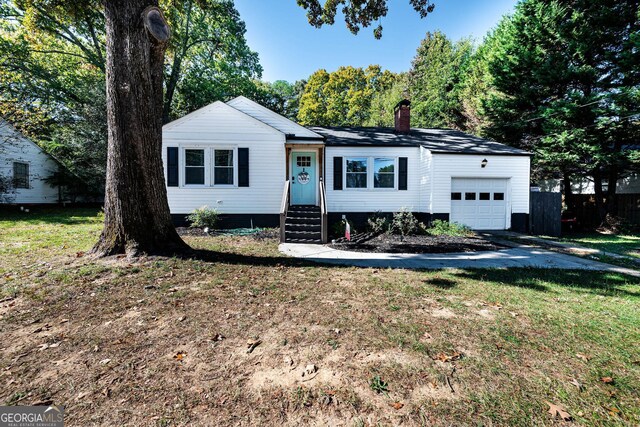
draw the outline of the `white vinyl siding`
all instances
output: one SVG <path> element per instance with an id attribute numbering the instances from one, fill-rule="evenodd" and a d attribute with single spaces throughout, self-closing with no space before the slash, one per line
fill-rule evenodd
<path id="1" fill-rule="evenodd" d="M 58 188 L 50 186 L 45 180 L 59 169 L 58 165 L 53 159 L 34 143 L 23 136 L 6 122 L 0 120 L 0 175 L 13 179 L 14 175 L 14 163 L 28 165 L 28 188 L 21 188 L 15 189 L 15 193 L 10 196 L 9 203 L 22 204 L 42 204 L 57 203 L 59 196 Z"/>
<path id="2" fill-rule="evenodd" d="M 422 196 L 420 192 L 420 172 L 419 147 L 340 147 L 330 146 L 325 149 L 326 184 L 328 211 L 333 212 L 394 212 L 404 208 L 414 212 L 419 211 L 420 203 Z M 367 158 L 369 167 L 367 176 L 368 184 L 367 189 L 353 189 L 347 188 L 346 173 L 346 159 Z M 373 169 L 376 158 L 394 159 L 394 189 L 384 188 L 374 188 L 374 176 Z M 333 161 L 333 157 L 343 157 L 343 190 L 333 190 Z M 407 190 L 397 190 L 398 172 L 397 164 L 400 157 L 408 157 L 407 172 Z"/>
<path id="3" fill-rule="evenodd" d="M 285 180 L 285 161 L 284 134 L 221 102 L 217 102 L 163 127 L 163 160 L 166 169 L 166 147 L 179 147 L 180 187 L 166 187 L 171 214 L 186 214 L 201 206 L 216 208 L 221 214 L 278 214 Z M 206 150 L 205 163 L 207 167 L 205 186 L 184 186 L 184 148 L 201 148 Z M 215 185 L 214 150 L 229 150 L 233 149 L 233 185 Z M 249 187 L 238 187 L 237 148 L 249 148 Z"/>
<path id="4" fill-rule="evenodd" d="M 432 182 L 430 213 L 450 213 L 451 206 L 452 178 L 493 179 L 509 179 L 510 194 L 508 198 L 507 214 L 508 222 L 511 213 L 529 213 L 529 177 L 530 160 L 529 156 L 517 156 L 463 155 L 444 154 L 432 153 L 431 172 Z M 483 169 L 480 164 L 484 158 L 488 160 L 487 166 Z"/>

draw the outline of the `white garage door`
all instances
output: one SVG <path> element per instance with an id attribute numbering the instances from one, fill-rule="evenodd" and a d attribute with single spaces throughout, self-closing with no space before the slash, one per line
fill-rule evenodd
<path id="1" fill-rule="evenodd" d="M 486 230 L 499 230 L 507 228 L 508 185 L 509 179 L 486 179 L 452 178 L 451 203 L 451 210 L 450 221 L 467 225 L 473 229 Z"/>

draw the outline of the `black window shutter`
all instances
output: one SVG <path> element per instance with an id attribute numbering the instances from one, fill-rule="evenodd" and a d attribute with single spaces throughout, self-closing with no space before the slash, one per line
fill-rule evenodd
<path id="1" fill-rule="evenodd" d="M 398 189 L 401 190 L 407 190 L 407 178 L 408 158 L 406 157 L 400 157 L 399 160 L 399 176 Z"/>
<path id="2" fill-rule="evenodd" d="M 172 187 L 179 187 L 179 151 L 178 147 L 167 147 L 167 186 Z"/>
<path id="3" fill-rule="evenodd" d="M 342 157 L 333 157 L 333 190 L 343 190 L 343 162 Z"/>
<path id="4" fill-rule="evenodd" d="M 238 187 L 249 187 L 249 148 L 238 148 Z"/>

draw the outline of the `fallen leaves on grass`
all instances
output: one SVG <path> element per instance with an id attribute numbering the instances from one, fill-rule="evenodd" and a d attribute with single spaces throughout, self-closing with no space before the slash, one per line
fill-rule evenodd
<path id="1" fill-rule="evenodd" d="M 259 346 L 262 342 L 261 340 L 257 339 L 253 340 L 249 340 L 247 341 L 247 345 L 248 349 L 247 350 L 247 354 L 249 354 L 253 352 L 257 346 Z"/>
<path id="2" fill-rule="evenodd" d="M 619 416 L 621 415 L 621 411 L 617 408 L 615 407 L 611 407 L 601 406 L 612 416 Z"/>
<path id="3" fill-rule="evenodd" d="M 583 384 L 578 381 L 578 380 L 574 378 L 570 382 L 570 384 L 574 385 L 579 391 L 583 391 L 584 389 L 584 388 Z"/>
<path id="4" fill-rule="evenodd" d="M 550 413 L 553 418 L 560 417 L 562 420 L 567 421 L 571 421 L 572 417 L 562 406 L 553 404 L 547 401 L 544 402 L 549 406 L 548 413 Z"/>
<path id="5" fill-rule="evenodd" d="M 584 361 L 585 362 L 589 362 L 591 359 L 591 357 L 580 353 L 576 353 L 576 357 Z"/>
<path id="6" fill-rule="evenodd" d="M 436 359 L 441 361 L 444 362 L 450 362 L 458 360 L 462 358 L 463 357 L 463 353 L 456 351 L 454 351 L 452 355 L 447 355 L 443 352 L 439 353 L 436 357 Z"/>
<path id="7" fill-rule="evenodd" d="M 403 408 L 404 404 L 400 402 L 397 402 L 390 404 L 394 409 L 399 410 L 402 408 Z"/>
<path id="8" fill-rule="evenodd" d="M 182 361 L 187 355 L 187 353 L 182 351 L 178 352 L 173 356 L 174 359 L 178 361 Z"/>
<path id="9" fill-rule="evenodd" d="M 614 384 L 614 379 L 611 377 L 602 377 L 601 380 L 603 383 L 608 384 Z"/>

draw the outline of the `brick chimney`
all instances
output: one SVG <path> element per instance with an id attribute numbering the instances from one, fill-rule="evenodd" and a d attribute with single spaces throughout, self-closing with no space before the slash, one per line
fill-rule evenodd
<path id="1" fill-rule="evenodd" d="M 410 107 L 411 101 L 404 99 L 397 103 L 394 108 L 395 128 L 395 133 L 408 134 L 410 131 Z"/>

